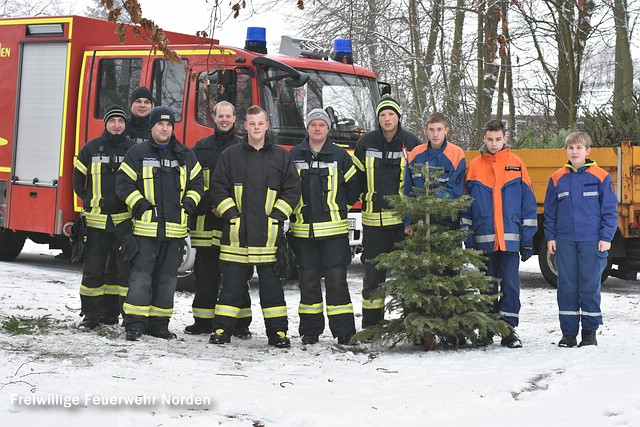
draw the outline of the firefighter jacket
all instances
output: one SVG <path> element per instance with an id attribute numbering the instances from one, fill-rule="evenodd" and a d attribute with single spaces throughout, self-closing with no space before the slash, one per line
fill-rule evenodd
<path id="1" fill-rule="evenodd" d="M 359 172 L 358 180 L 362 183 L 362 225 L 376 227 L 398 225 L 403 223 L 402 219 L 394 214 L 385 196 L 398 195 L 404 195 L 405 170 L 408 158 L 408 153 L 420 144 L 420 140 L 413 134 L 403 130 L 400 124 L 397 132 L 391 141 L 387 141 L 379 129 L 370 132 L 361 137 L 356 146 L 354 153 L 353 161 Z"/>
<path id="2" fill-rule="evenodd" d="M 275 263 L 277 244 L 281 241 L 283 223 L 289 217 L 300 198 L 300 180 L 290 155 L 284 148 L 273 144 L 268 137 L 262 149 L 256 150 L 245 140 L 240 144 L 233 145 L 223 152 L 214 172 L 210 189 L 214 205 L 225 221 L 220 246 L 220 261 L 251 264 Z"/>
<path id="3" fill-rule="evenodd" d="M 213 245 L 219 246 L 224 221 L 212 213 L 213 204 L 211 192 L 209 190 L 211 187 L 211 177 L 222 152 L 231 145 L 241 142 L 241 138 L 236 135 L 233 128 L 229 132 L 225 133 L 215 128 L 213 134 L 198 141 L 192 150 L 196 156 L 202 168 L 204 183 L 204 193 L 194 215 L 190 215 L 189 222 L 191 244 L 195 247 L 209 247 Z"/>
<path id="4" fill-rule="evenodd" d="M 466 163 L 464 151 L 459 147 L 445 140 L 439 149 L 432 148 L 431 143 L 421 144 L 411 151 L 408 158 L 409 165 L 406 169 L 404 192 L 405 196 L 411 196 L 414 188 L 425 188 L 425 178 L 423 175 L 422 166 L 428 165 L 429 169 L 440 168 L 443 170 L 431 183 L 430 191 L 435 192 L 435 197 L 440 198 L 460 198 L 463 192 Z M 410 225 L 410 221 L 405 218 L 405 226 Z M 456 226 L 447 222 L 446 225 L 451 226 Z"/>
<path id="5" fill-rule="evenodd" d="M 116 196 L 116 173 L 120 166 L 127 151 L 134 143 L 123 134 L 119 135 L 112 135 L 105 129 L 101 135 L 85 144 L 81 150 L 75 162 L 73 174 L 73 185 L 75 193 L 82 199 L 87 226 L 103 230 L 107 229 L 109 217 L 115 226 L 132 217 L 131 216 L 126 204 Z"/>
<path id="6" fill-rule="evenodd" d="M 167 147 L 160 146 L 151 138 L 143 143 L 135 145 L 128 151 L 117 175 L 117 194 L 132 210 L 134 224 L 133 235 L 162 239 L 180 239 L 187 236 L 187 214 L 194 213 L 203 193 L 203 181 L 201 167 L 192 151 L 181 143 L 173 136 Z"/>
<path id="7" fill-rule="evenodd" d="M 492 155 L 484 145 L 480 150 L 480 156 L 472 160 L 467 169 L 464 191 L 474 199 L 469 209 L 462 214 L 461 225 L 471 228 L 471 234 L 466 243 L 467 247 L 473 247 L 488 253 L 497 251 L 518 252 L 521 247 L 531 247 L 533 236 L 537 228 L 537 206 L 531 182 L 526 167 L 520 158 L 507 147 Z"/>
<path id="8" fill-rule="evenodd" d="M 291 155 L 301 180 L 301 198 L 294 211 L 291 221 L 291 231 L 295 237 L 304 238 L 322 238 L 348 234 L 347 212 L 350 206 L 354 204 L 359 195 L 359 189 L 355 179 L 356 169 L 348 152 L 327 139 L 319 152 L 315 155 L 309 146 L 308 137 L 302 143 L 293 147 L 291 151 Z"/>
<path id="9" fill-rule="evenodd" d="M 617 197 L 615 193 L 611 176 L 593 161 L 587 159 L 586 164 L 577 169 L 569 163 L 555 172 L 550 178 L 545 197 L 544 206 L 544 214 L 545 218 L 544 227 L 547 240 L 555 240 L 559 238 L 572 241 L 602 241 L 611 242 L 617 229 Z"/>
<path id="10" fill-rule="evenodd" d="M 136 143 L 144 142 L 148 140 L 150 136 L 150 115 L 141 118 L 131 115 L 127 121 L 125 134 Z"/>

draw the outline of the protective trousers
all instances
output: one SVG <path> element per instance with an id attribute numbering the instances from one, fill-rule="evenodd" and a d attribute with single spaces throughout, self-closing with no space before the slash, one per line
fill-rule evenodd
<path id="1" fill-rule="evenodd" d="M 326 308 L 329 324 L 333 337 L 355 335 L 355 325 L 353 307 L 349 292 L 347 280 L 347 267 L 351 260 L 350 246 L 347 235 L 323 239 L 314 239 L 294 238 L 294 248 L 298 262 L 300 297 L 299 313 L 300 319 L 299 331 L 300 336 L 307 335 L 318 336 L 322 334 L 325 326 L 321 279 L 324 275 L 326 292 Z"/>
<path id="2" fill-rule="evenodd" d="M 404 225 L 381 227 L 363 226 L 363 252 L 361 256 L 362 262 L 364 266 L 362 300 L 362 328 L 375 325 L 384 319 L 384 296 L 380 295 L 374 295 L 378 288 L 386 279 L 386 270 L 377 269 L 374 259 L 379 255 L 383 253 L 388 253 L 394 249 L 394 245 L 404 239 Z"/>
<path id="3" fill-rule="evenodd" d="M 241 263 L 221 262 L 222 278 L 222 284 L 215 310 L 215 316 L 213 320 L 213 330 L 222 329 L 226 332 L 233 333 L 236 327 L 240 327 L 239 321 L 242 317 L 243 307 L 247 306 L 246 296 L 248 296 L 247 287 L 247 273 L 249 265 Z M 287 312 L 282 283 L 273 270 L 273 264 L 256 264 L 259 280 L 259 293 L 266 331 L 268 337 L 274 336 L 278 331 L 287 332 L 288 328 Z"/>
<path id="4" fill-rule="evenodd" d="M 602 273 L 607 263 L 608 251 L 598 252 L 598 241 L 570 241 L 558 239 L 555 258 L 558 271 L 557 294 L 560 324 L 563 335 L 572 336 L 578 336 L 580 322 L 583 329 L 597 330 L 602 323 L 602 315 L 600 307 L 601 297 L 601 279 Z"/>
<path id="5" fill-rule="evenodd" d="M 173 312 L 174 295 L 177 282 L 177 271 L 182 259 L 180 239 L 159 240 L 154 238 L 135 236 L 139 250 L 134 258 L 130 276 L 128 293 L 123 307 L 126 315 L 124 323 L 126 330 L 138 329 L 152 335 L 165 331 Z"/>
<path id="6" fill-rule="evenodd" d="M 118 242 L 115 233 L 99 229 L 87 227 L 87 235 L 86 254 L 83 269 L 82 283 L 80 287 L 81 305 L 81 314 L 88 317 L 99 318 L 103 320 L 117 319 L 120 313 L 120 307 L 119 300 L 120 288 L 126 288 L 129 274 L 129 266 L 122 258 L 117 250 Z"/>
<path id="7" fill-rule="evenodd" d="M 519 268 L 520 256 L 518 252 L 511 252 L 497 251 L 492 253 L 487 254 L 486 274 L 498 280 L 493 281 L 493 289 L 489 294 L 494 295 L 501 291 L 501 296 L 495 302 L 491 312 L 494 313 L 499 313 L 501 319 L 505 321 L 512 326 L 517 327 L 519 322 L 520 300 L 520 283 Z"/>
<path id="8" fill-rule="evenodd" d="M 221 278 L 221 274 L 219 257 L 220 251 L 218 246 L 212 246 L 210 247 L 197 247 L 194 265 L 195 283 L 196 290 L 194 299 L 192 305 L 192 310 L 194 319 L 199 322 L 212 322 L 215 314 L 215 307 L 219 291 Z M 245 293 L 238 319 L 237 328 L 249 327 L 252 319 L 251 312 L 251 303 L 248 284 L 245 288 Z"/>

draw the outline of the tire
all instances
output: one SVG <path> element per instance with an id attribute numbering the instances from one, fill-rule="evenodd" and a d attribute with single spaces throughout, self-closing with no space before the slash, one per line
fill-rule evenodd
<path id="1" fill-rule="evenodd" d="M 4 228 L 0 228 L 0 261 L 13 261 L 22 251 L 26 238 L 26 236 Z"/>
<path id="2" fill-rule="evenodd" d="M 540 269 L 543 276 L 548 283 L 555 288 L 557 288 L 557 267 L 555 261 L 555 255 L 549 254 L 548 249 L 547 240 L 543 239 L 540 244 L 539 248 L 538 257 Z M 610 275 L 612 268 L 612 260 L 609 259 L 602 273 L 601 280 L 603 284 Z"/>

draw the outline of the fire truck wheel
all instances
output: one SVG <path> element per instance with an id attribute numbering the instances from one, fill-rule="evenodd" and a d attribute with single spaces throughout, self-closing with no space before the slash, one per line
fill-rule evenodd
<path id="1" fill-rule="evenodd" d="M 555 255 L 548 253 L 547 239 L 542 239 L 539 248 L 538 254 L 539 266 L 542 274 L 546 281 L 553 287 L 557 287 L 557 267 L 555 261 Z M 609 259 L 601 277 L 601 283 L 604 283 L 611 273 L 612 267 L 612 261 Z"/>
<path id="2" fill-rule="evenodd" d="M 11 261 L 15 259 L 20 253 L 24 245 L 26 237 L 22 234 L 16 233 L 11 230 L 0 228 L 0 260 L 5 261 Z"/>

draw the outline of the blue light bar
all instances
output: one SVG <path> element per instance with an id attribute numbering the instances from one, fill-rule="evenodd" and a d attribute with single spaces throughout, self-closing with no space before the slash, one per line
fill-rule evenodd
<path id="1" fill-rule="evenodd" d="M 266 41 L 266 29 L 262 27 L 247 27 L 247 36 L 245 42 L 245 49 L 253 52 L 267 54 Z"/>
<path id="2" fill-rule="evenodd" d="M 330 56 L 333 60 L 349 64 L 353 64 L 352 48 L 351 39 L 334 39 L 334 45 L 333 50 Z"/>

